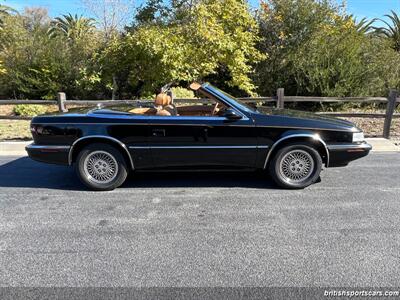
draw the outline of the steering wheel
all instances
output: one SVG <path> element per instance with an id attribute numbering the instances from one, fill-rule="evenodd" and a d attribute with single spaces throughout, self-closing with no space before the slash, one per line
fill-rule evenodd
<path id="1" fill-rule="evenodd" d="M 216 104 L 215 104 L 213 109 L 212 112 L 212 116 L 218 115 L 217 114 L 219 111 L 219 104 L 217 101 Z"/>

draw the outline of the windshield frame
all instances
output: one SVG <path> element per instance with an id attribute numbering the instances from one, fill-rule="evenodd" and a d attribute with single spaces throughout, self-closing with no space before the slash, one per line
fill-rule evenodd
<path id="1" fill-rule="evenodd" d="M 239 100 L 231 95 L 208 83 L 202 84 L 202 88 L 211 93 L 215 96 L 225 101 L 230 105 L 242 111 L 242 112 L 253 113 L 257 113 L 257 109 L 253 107 L 252 107 L 245 103 Z"/>

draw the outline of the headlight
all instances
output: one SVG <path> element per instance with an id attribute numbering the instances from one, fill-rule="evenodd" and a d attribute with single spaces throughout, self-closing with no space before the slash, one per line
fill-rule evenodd
<path id="1" fill-rule="evenodd" d="M 353 133 L 352 140 L 352 142 L 360 142 L 364 141 L 364 133 L 362 132 L 355 132 L 357 133 Z"/>

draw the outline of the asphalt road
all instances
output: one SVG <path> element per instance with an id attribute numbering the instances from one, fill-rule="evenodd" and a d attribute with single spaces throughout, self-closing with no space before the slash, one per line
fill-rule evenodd
<path id="1" fill-rule="evenodd" d="M 34 162 L 27 158 L 0 157 L 0 286 L 280 286 L 399 286 L 400 279 L 400 153 L 379 154 L 374 153 L 344 168 L 323 170 L 320 182 L 304 190 L 282 190 L 275 187 L 269 179 L 259 174 L 247 173 L 243 174 L 193 173 L 170 174 L 166 173 L 134 175 L 123 187 L 111 192 L 89 192 L 78 182 L 72 169 Z"/>

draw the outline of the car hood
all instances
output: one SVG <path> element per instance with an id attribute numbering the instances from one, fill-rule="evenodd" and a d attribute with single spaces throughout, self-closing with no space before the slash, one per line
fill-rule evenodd
<path id="1" fill-rule="evenodd" d="M 258 112 L 262 115 L 266 115 L 276 117 L 285 117 L 290 119 L 292 125 L 298 127 L 308 127 L 309 124 L 315 124 L 312 126 L 325 128 L 323 127 L 346 129 L 353 131 L 358 128 L 350 121 L 340 119 L 333 117 L 318 115 L 314 113 L 303 111 L 294 110 L 262 107 L 257 108 Z"/>

